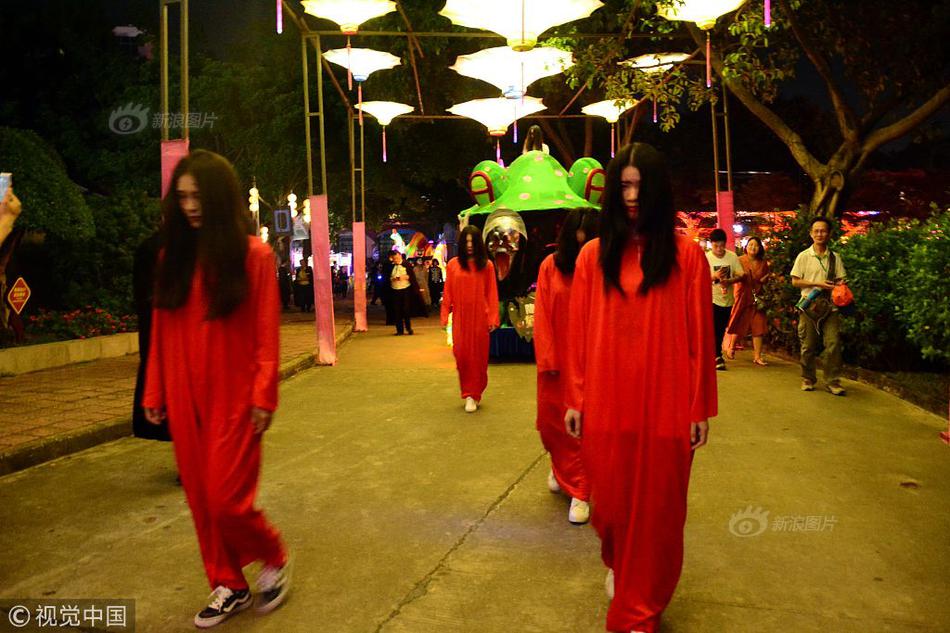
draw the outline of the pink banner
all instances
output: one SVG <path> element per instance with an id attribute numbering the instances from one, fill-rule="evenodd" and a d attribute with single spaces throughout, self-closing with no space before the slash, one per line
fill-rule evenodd
<path id="1" fill-rule="evenodd" d="M 176 140 L 161 141 L 161 197 L 164 199 L 171 185 L 171 179 L 175 168 L 178 164 L 189 152 L 189 139 L 176 139 Z"/>
<path id="2" fill-rule="evenodd" d="M 335 326 L 330 254 L 327 195 L 310 196 L 311 218 L 311 246 L 313 255 L 315 322 L 318 346 L 317 363 L 324 365 L 334 365 L 336 361 Z"/>
<path id="3" fill-rule="evenodd" d="M 735 221 L 733 198 L 733 191 L 720 191 L 717 200 L 717 212 L 718 226 L 726 232 L 727 238 L 726 248 L 730 250 L 734 250 L 735 246 L 734 225 Z"/>
<path id="4" fill-rule="evenodd" d="M 353 263 L 354 297 L 354 313 L 355 321 L 354 332 L 364 332 L 368 330 L 367 319 L 366 274 L 365 239 L 366 241 L 365 223 L 356 221 L 353 225 Z"/>

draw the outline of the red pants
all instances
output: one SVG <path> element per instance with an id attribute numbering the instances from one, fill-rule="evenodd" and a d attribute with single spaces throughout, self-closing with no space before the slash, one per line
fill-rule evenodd
<path id="1" fill-rule="evenodd" d="M 567 434 L 564 421 L 566 410 L 564 405 L 563 378 L 560 374 L 552 375 L 546 372 L 539 372 L 537 390 L 537 416 L 536 425 L 541 437 L 542 444 L 550 454 L 553 473 L 563 491 L 571 497 L 584 501 L 590 499 L 590 490 L 581 457 L 580 441 Z"/>
<path id="2" fill-rule="evenodd" d="M 188 418 L 170 415 L 175 452 L 181 480 L 193 518 L 208 580 L 212 589 L 220 585 L 233 589 L 246 589 L 248 585 L 241 568 L 258 559 L 269 565 L 280 566 L 286 562 L 286 552 L 277 531 L 254 506 L 260 465 L 260 435 L 255 434 L 249 416 L 230 420 L 202 420 L 200 424 L 194 417 Z"/>

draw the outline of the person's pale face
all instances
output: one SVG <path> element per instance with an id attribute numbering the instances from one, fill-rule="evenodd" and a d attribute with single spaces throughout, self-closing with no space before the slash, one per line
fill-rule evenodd
<path id="1" fill-rule="evenodd" d="M 468 256 L 473 256 L 475 248 L 474 245 L 474 240 L 472 234 L 467 234 L 465 240 L 465 251 Z"/>
<path id="2" fill-rule="evenodd" d="M 399 265 L 403 264 L 403 259 L 401 254 L 397 253 L 398 254 L 395 254 L 393 258 L 394 264 Z"/>
<path id="3" fill-rule="evenodd" d="M 637 218 L 639 207 L 638 201 L 641 177 L 638 168 L 631 166 L 625 166 L 621 173 L 621 194 L 628 213 L 628 217 L 633 221 Z"/>
<path id="4" fill-rule="evenodd" d="M 746 249 L 747 253 L 753 258 L 757 257 L 761 249 L 757 240 L 750 240 L 747 244 Z"/>
<path id="5" fill-rule="evenodd" d="M 715 257 L 721 258 L 725 255 L 726 251 L 726 244 L 724 241 L 712 242 L 712 252 Z"/>
<path id="6" fill-rule="evenodd" d="M 823 222 L 816 222 L 811 228 L 810 235 L 815 245 L 823 246 L 827 244 L 830 234 L 827 224 Z"/>
<path id="7" fill-rule="evenodd" d="M 192 228 L 197 229 L 201 227 L 202 221 L 202 212 L 200 194 L 196 181 L 191 174 L 186 173 L 179 177 L 176 188 L 176 193 L 178 200 L 179 206 L 188 223 Z"/>

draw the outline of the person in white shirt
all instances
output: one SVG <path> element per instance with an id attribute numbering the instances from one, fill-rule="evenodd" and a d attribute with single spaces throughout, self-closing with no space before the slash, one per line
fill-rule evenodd
<path id="1" fill-rule="evenodd" d="M 733 285 L 742 279 L 744 275 L 742 267 L 736 254 L 726 249 L 726 232 L 720 228 L 716 228 L 710 233 L 711 250 L 706 252 L 706 256 L 709 263 L 712 279 L 712 295 L 714 326 L 714 339 L 716 362 L 716 369 L 722 371 L 726 369 L 722 348 L 725 334 L 731 315 L 732 307 L 734 303 Z"/>
<path id="2" fill-rule="evenodd" d="M 798 331 L 801 349 L 800 362 L 802 369 L 802 391 L 813 391 L 817 380 L 815 361 L 820 335 L 824 343 L 823 365 L 826 388 L 832 395 L 841 396 L 846 393 L 840 382 L 840 373 L 842 362 L 842 352 L 840 338 L 840 316 L 837 306 L 831 303 L 831 313 L 821 322 L 820 327 L 805 312 L 799 312 Z M 827 218 L 817 217 L 811 221 L 810 235 L 813 242 L 812 246 L 798 254 L 791 272 L 793 286 L 800 289 L 802 298 L 807 298 L 816 288 L 829 296 L 835 285 L 844 282 L 846 273 L 843 261 L 838 253 L 833 253 L 828 246 L 831 232 L 831 223 Z M 829 269 L 834 267 L 829 280 Z"/>
<path id="3" fill-rule="evenodd" d="M 392 290 L 393 313 L 394 315 L 397 335 L 403 335 L 404 331 L 409 335 L 414 334 L 411 324 L 411 295 L 410 268 L 404 262 L 402 254 L 397 251 L 393 255 L 393 266 L 390 276 L 390 286 Z"/>

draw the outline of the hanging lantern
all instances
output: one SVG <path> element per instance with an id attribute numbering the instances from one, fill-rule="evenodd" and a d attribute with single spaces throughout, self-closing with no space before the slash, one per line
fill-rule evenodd
<path id="1" fill-rule="evenodd" d="M 306 13 L 335 22 L 339 25 L 342 33 L 347 35 L 346 48 L 348 55 L 351 50 L 350 36 L 356 34 L 360 25 L 367 20 L 393 12 L 398 8 L 393 0 L 303 0 L 302 4 Z M 348 88 L 352 90 L 353 74 L 347 65 Z"/>
<path id="2" fill-rule="evenodd" d="M 276 16 L 277 20 L 276 29 L 277 34 L 282 34 L 283 30 L 283 25 L 282 0 L 276 0 Z"/>
<path id="3" fill-rule="evenodd" d="M 553 27 L 587 17 L 594 11 L 604 5 L 600 0 L 447 0 L 445 7 L 438 13 L 458 25 L 471 28 L 491 31 L 506 37 L 508 46 L 517 51 L 525 51 L 534 48 L 540 35 L 545 31 Z"/>
<path id="4" fill-rule="evenodd" d="M 447 109 L 451 113 L 478 121 L 488 129 L 490 135 L 496 139 L 496 161 L 501 162 L 500 137 L 504 135 L 508 127 L 520 118 L 544 110 L 546 107 L 540 98 L 526 96 L 519 100 L 508 99 L 501 97 L 490 99 L 478 99 L 455 105 Z"/>
<path id="5" fill-rule="evenodd" d="M 690 55 L 683 53 L 650 53 L 620 62 L 620 65 L 628 66 L 649 74 L 662 73 L 670 69 L 676 64 L 688 59 Z"/>
<path id="6" fill-rule="evenodd" d="M 621 100 L 607 100 L 594 103 L 583 107 L 582 112 L 589 115 L 602 117 L 610 123 L 611 129 L 611 159 L 615 154 L 615 146 L 616 136 L 615 125 L 622 114 L 631 108 L 638 104 L 638 100 L 623 99 Z"/>
<path id="7" fill-rule="evenodd" d="M 401 103 L 385 101 L 369 101 L 358 105 L 359 109 L 371 115 L 376 118 L 382 127 L 382 151 L 383 163 L 387 162 L 386 128 L 391 122 L 393 118 L 402 114 L 406 114 L 413 111 L 414 107 Z"/>
<path id="8" fill-rule="evenodd" d="M 764 0 L 764 25 L 767 29 L 771 27 L 771 5 L 770 0 Z"/>
<path id="9" fill-rule="evenodd" d="M 694 22 L 698 27 L 706 32 L 706 62 L 707 88 L 711 86 L 711 41 L 709 32 L 715 25 L 718 18 L 739 8 L 747 0 L 676 0 L 672 3 L 659 5 L 656 10 L 660 16 L 672 21 L 683 21 Z"/>
<path id="10" fill-rule="evenodd" d="M 353 48 L 351 49 L 334 49 L 324 53 L 324 57 L 329 61 L 346 68 L 352 73 L 353 79 L 358 83 L 358 104 L 362 104 L 362 83 L 375 71 L 389 69 L 401 64 L 401 59 L 389 53 L 365 48 Z M 362 108 L 359 112 L 360 126 L 363 122 Z"/>
<path id="11" fill-rule="evenodd" d="M 573 66 L 572 53 L 551 47 L 536 47 L 527 51 L 519 52 L 504 46 L 486 49 L 472 54 L 458 56 L 454 65 L 449 67 L 462 75 L 481 80 L 494 85 L 500 89 L 505 97 L 511 99 L 522 99 L 528 86 L 539 79 L 558 74 Z"/>

